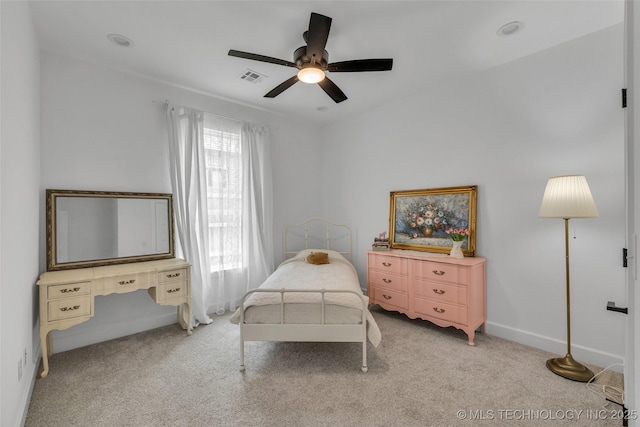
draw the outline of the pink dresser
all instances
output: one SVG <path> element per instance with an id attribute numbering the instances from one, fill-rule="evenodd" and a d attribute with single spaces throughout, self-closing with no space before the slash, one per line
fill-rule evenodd
<path id="1" fill-rule="evenodd" d="M 442 327 L 453 326 L 464 331 L 468 335 L 469 345 L 474 345 L 475 332 L 480 326 L 483 333 L 486 319 L 485 288 L 485 258 L 469 257 L 461 259 L 435 256 L 415 251 L 391 250 L 393 251 L 368 251 L 368 265 L 367 286 L 370 303 L 379 304 L 382 308 L 403 313 L 409 317 L 427 320 Z"/>

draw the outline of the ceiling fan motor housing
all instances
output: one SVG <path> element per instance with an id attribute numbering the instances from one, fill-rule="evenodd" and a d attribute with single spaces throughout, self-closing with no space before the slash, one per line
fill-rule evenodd
<path id="1" fill-rule="evenodd" d="M 315 61 L 315 66 L 320 68 L 326 70 L 328 63 L 328 58 L 329 56 L 327 51 L 323 50 L 322 58 L 313 58 L 307 55 L 307 46 L 302 46 L 295 50 L 293 57 L 294 57 L 294 62 L 298 68 L 303 68 L 310 65 Z"/>
<path id="2" fill-rule="evenodd" d="M 309 23 L 309 29 L 303 33 L 303 38 L 307 44 L 295 50 L 293 56 L 293 62 L 258 54 L 229 49 L 229 55 L 242 58 L 274 64 L 299 69 L 298 74 L 284 81 L 263 96 L 267 98 L 274 98 L 292 86 L 299 81 L 307 83 L 316 83 L 337 103 L 344 101 L 348 98 L 337 85 L 325 75 L 325 72 L 350 72 L 387 71 L 392 69 L 393 58 L 377 59 L 349 60 L 329 64 L 329 55 L 325 49 L 331 25 L 332 18 L 312 12 Z"/>

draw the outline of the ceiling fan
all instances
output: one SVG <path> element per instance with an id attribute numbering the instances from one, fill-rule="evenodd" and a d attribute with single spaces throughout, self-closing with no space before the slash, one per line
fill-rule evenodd
<path id="1" fill-rule="evenodd" d="M 303 39 L 307 44 L 295 50 L 293 56 L 294 62 L 257 54 L 233 50 L 229 50 L 228 55 L 236 57 L 264 62 L 296 68 L 300 71 L 296 75 L 286 80 L 263 96 L 269 98 L 274 98 L 299 81 L 307 83 L 316 83 L 337 103 L 344 101 L 348 98 L 339 87 L 326 76 L 325 72 L 352 72 L 387 71 L 392 69 L 393 59 L 365 59 L 328 63 L 328 53 L 325 49 L 329 34 L 332 19 L 326 16 L 312 12 L 309 24 L 309 29 L 303 33 Z"/>

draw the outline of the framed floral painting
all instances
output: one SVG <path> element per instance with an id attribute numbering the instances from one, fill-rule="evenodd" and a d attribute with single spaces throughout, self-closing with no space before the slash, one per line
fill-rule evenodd
<path id="1" fill-rule="evenodd" d="M 390 212 L 389 239 L 392 248 L 401 249 L 408 249 L 439 253 L 450 253 L 454 241 L 462 241 L 461 249 L 465 256 L 475 256 L 476 224 L 477 186 L 456 187 L 390 192 Z"/>

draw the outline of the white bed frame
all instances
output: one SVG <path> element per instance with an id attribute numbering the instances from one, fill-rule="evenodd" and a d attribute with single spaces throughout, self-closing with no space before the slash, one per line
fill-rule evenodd
<path id="1" fill-rule="evenodd" d="M 362 294 L 349 290 L 308 289 L 304 290 L 288 289 L 282 289 L 254 289 L 247 292 L 243 297 L 240 305 L 242 309 L 240 313 L 240 371 L 245 372 L 244 355 L 244 342 L 249 341 L 312 342 L 362 342 L 362 372 L 367 372 L 367 313 L 368 307 L 367 300 Z M 285 228 L 283 245 L 284 258 L 288 259 L 303 249 L 329 249 L 337 251 L 350 260 L 352 256 L 351 249 L 351 230 L 347 225 L 337 224 L 323 218 L 316 217 L 299 224 L 290 225 Z M 308 292 L 321 294 L 321 323 L 307 324 L 284 323 L 284 295 L 288 292 Z M 351 293 L 357 295 L 362 301 L 362 320 L 360 324 L 325 324 L 325 297 L 326 293 Z M 256 324 L 244 322 L 245 302 L 251 295 L 260 292 L 280 293 L 280 324 Z M 343 244 L 337 249 L 332 248 L 332 232 L 336 231 Z M 296 238 L 304 242 L 304 248 L 295 243 Z M 317 246 L 319 241 L 324 242 L 323 247 Z M 316 233 L 320 224 L 321 236 Z"/>

